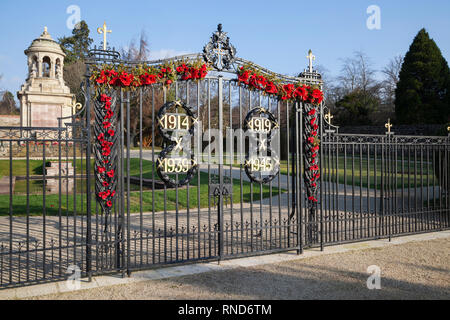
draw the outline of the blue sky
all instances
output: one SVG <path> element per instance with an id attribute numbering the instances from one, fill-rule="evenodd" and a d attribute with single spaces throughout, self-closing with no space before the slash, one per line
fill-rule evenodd
<path id="1" fill-rule="evenodd" d="M 86 20 L 91 30 L 91 36 L 98 45 L 102 37 L 96 33 L 96 28 L 102 25 L 105 19 L 113 34 L 109 37 L 111 45 L 118 47 L 127 46 L 132 38 L 137 39 L 143 29 L 147 34 L 153 56 L 158 57 L 167 53 L 200 52 L 219 22 L 223 24 L 224 31 L 228 32 L 232 43 L 237 49 L 238 56 L 253 61 L 274 71 L 285 74 L 293 74 L 304 69 L 307 63 L 306 56 L 308 50 L 312 49 L 317 58 L 316 63 L 326 67 L 332 76 L 339 73 L 342 58 L 350 57 L 355 50 L 362 50 L 371 58 L 375 68 L 381 70 L 393 56 L 405 53 L 418 30 L 424 26 L 437 43 L 448 62 L 450 55 L 450 0 L 420 1 L 349 0 L 345 1 L 233 1 L 174 1 L 132 0 L 125 2 L 94 0 L 57 0 L 24 1 L 1 0 L 0 8 L 0 72 L 3 76 L 0 88 L 16 92 L 25 78 L 27 69 L 24 51 L 34 39 L 38 37 L 46 25 L 54 39 L 72 33 L 65 24 L 71 14 L 65 13 L 70 5 L 78 5 L 81 10 L 81 19 Z M 378 5 L 381 10 L 381 30 L 369 30 L 366 26 L 366 21 L 369 16 L 366 12 L 369 5 Z"/>

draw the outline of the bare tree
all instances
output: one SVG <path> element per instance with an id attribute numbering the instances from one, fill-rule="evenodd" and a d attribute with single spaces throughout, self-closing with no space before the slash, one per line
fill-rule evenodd
<path id="1" fill-rule="evenodd" d="M 356 89 L 362 90 L 364 92 L 373 91 L 374 89 L 378 89 L 379 85 L 375 78 L 376 71 L 373 67 L 372 63 L 370 59 L 364 52 L 360 51 L 355 51 L 353 58 L 347 58 L 343 60 L 343 64 L 340 75 L 337 80 L 340 81 L 343 88 L 345 88 L 348 93 L 353 91 Z"/>
<path id="2" fill-rule="evenodd" d="M 143 119 L 142 128 L 140 128 L 140 91 L 138 90 L 130 94 L 130 138 L 133 146 L 137 146 L 139 141 L 140 141 L 139 136 L 140 131 L 142 131 L 143 135 L 144 144 L 151 144 L 152 120 L 152 107 L 155 107 L 155 110 L 161 106 L 162 95 L 157 95 L 153 96 L 153 90 L 144 90 L 142 97 L 142 115 Z M 139 41 L 139 45 L 137 45 L 135 39 L 131 40 L 128 47 L 124 48 L 121 48 L 121 55 L 124 60 L 129 60 L 139 62 L 143 62 L 147 60 L 150 52 L 146 34 L 142 30 Z M 153 106 L 153 101 L 155 101 L 155 106 Z"/>
<path id="3" fill-rule="evenodd" d="M 86 69 L 86 65 L 84 61 L 80 59 L 68 65 L 64 65 L 64 80 L 66 84 L 70 89 L 73 94 L 75 94 L 77 101 L 81 102 L 83 98 L 81 91 L 81 85 L 85 78 Z"/>
<path id="4" fill-rule="evenodd" d="M 393 109 L 395 100 L 395 92 L 399 79 L 399 75 L 403 62 L 403 55 L 399 55 L 394 57 L 382 71 L 384 75 L 384 79 L 382 83 L 382 91 L 384 103 L 386 106 Z"/>
<path id="5" fill-rule="evenodd" d="M 122 58 L 125 60 L 129 60 L 140 61 L 142 62 L 148 60 L 150 52 L 149 47 L 149 45 L 145 31 L 142 31 L 140 37 L 138 47 L 136 44 L 136 40 L 134 39 L 131 40 L 129 46 L 126 48 L 122 48 L 121 51 Z"/>
<path id="6" fill-rule="evenodd" d="M 337 115 L 335 119 L 339 124 L 368 124 L 373 123 L 373 115 L 377 112 L 380 101 L 379 97 L 381 84 L 376 78 L 376 72 L 370 59 L 364 52 L 356 51 L 352 57 L 344 59 L 340 74 L 333 85 L 329 89 L 330 93 L 327 93 L 327 102 Z"/>

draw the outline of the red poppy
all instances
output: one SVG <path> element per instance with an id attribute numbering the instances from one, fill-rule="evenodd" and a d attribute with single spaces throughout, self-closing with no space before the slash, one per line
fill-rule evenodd
<path id="1" fill-rule="evenodd" d="M 278 89 L 277 88 L 273 83 L 274 82 L 269 82 L 266 86 L 265 91 L 270 94 L 274 94 L 278 93 Z"/>
<path id="2" fill-rule="evenodd" d="M 111 123 L 109 121 L 105 121 L 104 123 L 103 121 L 103 128 L 106 129 L 110 128 L 111 127 Z"/>
<path id="3" fill-rule="evenodd" d="M 108 129 L 108 133 L 112 138 L 115 134 L 115 131 L 111 129 L 109 131 Z"/>
<path id="4" fill-rule="evenodd" d="M 100 141 L 104 141 L 104 133 L 100 133 L 98 137 L 99 142 Z"/>
<path id="5" fill-rule="evenodd" d="M 298 98 L 304 101 L 307 99 L 308 93 L 305 87 L 304 86 L 300 86 L 296 88 L 294 93 L 294 97 Z"/>
<path id="6" fill-rule="evenodd" d="M 292 98 L 292 95 L 294 91 L 294 85 L 292 84 L 285 84 L 287 85 L 283 85 L 282 88 L 284 92 L 284 94 L 282 96 L 282 100 L 287 100 Z"/>
<path id="7" fill-rule="evenodd" d="M 244 72 L 238 76 L 238 81 L 243 82 L 246 84 L 248 84 L 249 74 L 249 73 L 250 72 L 246 71 Z"/>
<path id="8" fill-rule="evenodd" d="M 103 154 L 101 155 L 106 157 L 110 155 L 111 154 L 111 150 L 108 148 L 104 148 L 102 153 Z"/>
<path id="9" fill-rule="evenodd" d="M 144 85 L 150 85 L 156 83 L 156 77 L 155 75 L 151 75 L 147 73 L 144 73 L 146 74 L 140 76 L 141 84 Z"/>
<path id="10" fill-rule="evenodd" d="M 109 85 L 115 85 L 120 86 L 120 78 L 116 76 L 114 77 L 109 81 Z"/>
<path id="11" fill-rule="evenodd" d="M 199 79 L 200 77 L 200 70 L 193 68 L 191 68 L 191 72 L 193 80 L 194 79 Z"/>
<path id="12" fill-rule="evenodd" d="M 261 87 L 261 89 L 267 85 L 267 81 L 265 77 L 263 76 L 258 76 L 257 78 L 257 82 Z"/>
<path id="13" fill-rule="evenodd" d="M 104 148 L 108 148 L 113 145 L 113 143 L 105 140 L 105 141 L 102 142 L 101 146 Z"/>
<path id="14" fill-rule="evenodd" d="M 110 111 L 111 109 L 111 105 L 112 105 L 110 101 L 106 101 L 105 104 L 104 108 L 106 109 L 104 110 Z"/>
<path id="15" fill-rule="evenodd" d="M 113 116 L 113 112 L 109 110 L 108 110 L 106 114 L 104 119 L 107 120 L 111 119 Z"/>
<path id="16" fill-rule="evenodd" d="M 174 82 L 173 81 L 169 79 L 165 82 L 166 85 L 170 85 Z"/>
<path id="17" fill-rule="evenodd" d="M 112 70 L 105 70 L 105 75 L 108 77 L 116 76 L 118 75 L 116 71 L 111 69 Z"/>
<path id="18" fill-rule="evenodd" d="M 106 203 L 107 207 L 112 207 L 112 201 L 109 201 Z"/>
<path id="19" fill-rule="evenodd" d="M 321 91 L 322 90 L 314 89 L 312 93 L 312 97 L 313 103 L 318 104 L 320 104 L 323 100 L 323 92 Z"/>
<path id="20" fill-rule="evenodd" d="M 105 94 L 102 94 L 100 99 L 101 99 L 102 102 L 107 102 L 111 101 L 112 98 Z"/>
<path id="21" fill-rule="evenodd" d="M 257 89 L 262 89 L 259 84 L 258 81 L 258 76 L 256 74 L 252 74 L 248 82 L 248 84 L 252 87 L 256 88 Z"/>
<path id="22" fill-rule="evenodd" d="M 101 192 L 98 194 L 99 198 L 101 198 L 102 200 L 106 200 L 108 197 L 109 196 L 107 192 Z"/>
<path id="23" fill-rule="evenodd" d="M 107 82 L 107 78 L 104 72 L 105 71 L 102 71 L 98 78 L 96 80 L 97 84 L 103 84 Z"/>
<path id="24" fill-rule="evenodd" d="M 97 167 L 97 170 L 99 174 L 101 174 L 105 172 L 107 170 L 103 167 Z"/>
<path id="25" fill-rule="evenodd" d="M 109 183 L 105 181 L 103 183 L 103 187 L 108 187 L 109 185 Z"/>
<path id="26" fill-rule="evenodd" d="M 126 87 L 129 86 L 132 82 L 134 78 L 133 74 L 129 74 L 125 72 L 122 72 L 120 76 L 120 81 L 122 85 Z"/>
<path id="27" fill-rule="evenodd" d="M 112 170 L 108 172 L 107 171 L 107 176 L 111 178 L 113 178 L 115 173 L 115 172 L 116 171 Z"/>

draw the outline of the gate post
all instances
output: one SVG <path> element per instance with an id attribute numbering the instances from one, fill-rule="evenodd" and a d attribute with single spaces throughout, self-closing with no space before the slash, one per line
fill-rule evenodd
<path id="1" fill-rule="evenodd" d="M 219 261 L 223 260 L 223 251 L 224 247 L 223 238 L 223 194 L 224 183 L 223 170 L 223 77 L 221 74 L 218 78 L 218 104 L 219 110 L 218 114 L 219 138 L 219 181 L 220 187 L 218 209 L 218 215 L 219 249 Z"/>
<path id="2" fill-rule="evenodd" d="M 302 229 L 302 223 L 303 219 L 302 212 L 302 199 L 303 195 L 302 190 L 302 185 L 300 175 L 303 177 L 302 171 L 303 167 L 303 104 L 297 102 L 295 105 L 295 112 L 296 120 L 295 118 L 296 142 L 295 144 L 296 146 L 295 152 L 296 156 L 296 198 L 297 220 L 297 241 L 298 247 L 297 254 L 303 254 Z"/>
<path id="3" fill-rule="evenodd" d="M 86 140 L 87 138 L 86 147 L 86 189 L 87 195 L 86 212 L 87 216 L 86 227 L 86 271 L 89 278 L 89 282 L 93 281 L 92 280 L 92 248 L 91 215 L 91 184 L 90 180 L 91 166 L 91 123 L 90 92 L 90 76 L 89 63 L 86 66 L 86 99 L 85 103 L 86 121 Z"/>
<path id="4" fill-rule="evenodd" d="M 325 143 L 323 142 L 324 138 L 324 103 L 321 103 L 319 111 L 320 116 L 319 123 L 319 138 L 321 142 L 320 146 L 319 165 L 320 178 L 319 182 L 320 188 L 319 186 L 320 192 L 320 229 L 320 250 L 324 252 L 324 236 L 323 231 L 324 227 L 323 218 L 323 187 L 322 189 L 323 183 L 323 167 L 322 162 L 324 158 L 323 154 L 323 150 Z M 329 119 L 330 123 L 331 126 L 331 119 Z M 344 203 L 346 200 L 344 198 Z M 331 116 L 331 111 L 330 114 Z"/>

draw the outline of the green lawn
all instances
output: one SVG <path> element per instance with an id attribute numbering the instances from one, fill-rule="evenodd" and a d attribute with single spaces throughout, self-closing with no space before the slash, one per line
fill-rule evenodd
<path id="1" fill-rule="evenodd" d="M 27 176 L 27 160 L 12 160 L 12 176 Z M 43 173 L 44 162 L 41 160 L 29 160 L 29 175 L 42 175 Z M 10 175 L 10 160 L 0 160 L 0 178 L 6 176 Z M 77 174 L 81 174 L 81 169 L 83 169 L 83 173 L 85 173 L 86 167 L 86 161 L 78 159 L 75 162 L 76 166 L 75 166 Z M 57 159 L 53 159 L 51 160 L 46 160 L 46 166 L 52 161 L 57 162 Z M 62 162 L 70 162 L 74 163 L 74 161 L 70 159 L 66 161 L 63 157 Z M 91 164 L 95 163 L 91 159 Z"/>
<path id="2" fill-rule="evenodd" d="M 45 206 L 42 193 L 44 188 L 41 180 L 30 181 L 30 189 L 31 193 L 28 198 L 30 215 L 42 215 L 44 208 L 47 215 L 59 215 L 59 194 L 46 194 L 45 199 Z M 145 212 L 152 211 L 175 210 L 177 205 L 176 199 L 177 195 L 177 191 L 173 189 L 152 191 L 147 188 L 142 192 L 143 204 L 142 210 Z M 86 195 L 81 192 L 81 185 L 85 191 L 85 185 L 86 179 L 77 179 L 77 194 L 75 195 L 70 191 L 68 195 L 64 193 L 61 196 L 61 214 L 64 215 L 68 214 L 73 216 L 74 206 L 76 206 L 77 215 L 86 210 Z M 27 209 L 26 180 L 16 181 L 14 193 L 12 200 L 13 216 L 27 215 Z M 207 173 L 200 172 L 200 207 L 205 208 L 212 204 L 212 199 L 210 200 L 208 188 L 209 178 Z M 189 207 L 194 211 L 198 206 L 198 174 L 191 182 L 189 189 Z M 130 211 L 133 213 L 140 212 L 140 197 L 139 186 L 135 185 L 131 185 L 130 200 Z M 10 199 L 9 195 L 0 195 L 0 215 L 10 215 Z M 188 188 L 180 188 L 178 191 L 178 208 L 183 209 L 187 207 L 188 203 Z M 144 178 L 152 178 L 153 172 L 153 165 L 151 161 L 143 160 L 143 168 L 142 172 Z M 235 179 L 233 182 L 233 203 L 240 203 L 240 181 Z M 130 159 L 130 172 L 132 176 L 139 176 L 140 172 L 139 159 Z M 250 183 L 244 181 L 242 187 L 243 201 L 248 203 L 251 199 Z M 256 201 L 260 199 L 260 185 L 253 184 L 253 200 Z M 36 175 L 42 168 L 42 161 L 36 161 L 32 166 L 30 161 L 30 173 L 32 167 Z M 13 173 L 15 167 L 19 173 L 20 167 L 24 165 L 25 160 L 15 160 L 13 164 Z M 270 190 L 268 186 L 262 186 L 262 193 L 263 198 L 270 197 Z M 95 213 L 95 197 L 92 193 L 92 212 Z M 279 192 L 278 188 L 272 187 L 272 194 L 275 195 Z M 4 161 L 0 161 L 0 169 L 5 167 Z M 8 162 L 6 173 L 7 176 L 9 173 Z M 0 171 L 4 176 L 6 170 Z M 159 179 L 155 172 L 155 179 Z"/>
<path id="3" fill-rule="evenodd" d="M 392 188 L 413 188 L 437 185 L 438 182 L 434 174 L 432 163 L 420 162 L 408 161 L 408 159 L 396 161 L 390 160 L 389 164 L 385 161 L 382 168 L 382 162 L 378 157 L 376 162 L 372 159 L 367 160 L 367 158 L 360 159 L 359 157 L 352 158 L 347 156 L 347 159 L 340 155 L 336 161 L 336 157 L 324 157 L 322 165 L 325 169 L 323 173 L 323 180 L 329 182 L 336 182 L 336 180 L 343 184 L 367 187 L 381 189 L 382 184 L 381 177 L 383 177 L 383 182 L 385 189 L 388 184 Z"/>
<path id="4" fill-rule="evenodd" d="M 382 168 L 382 160 L 378 158 L 375 164 L 375 159 L 369 159 L 369 170 L 367 170 L 368 160 L 363 157 L 361 161 L 359 156 L 351 157 L 347 156 L 346 162 L 343 155 L 340 155 L 336 161 L 336 157 L 330 157 L 324 156 L 322 161 L 323 173 L 323 182 L 336 182 L 336 175 L 340 184 L 353 185 L 358 187 L 362 184 L 365 189 L 368 185 L 368 181 L 370 181 L 370 188 L 374 188 L 376 178 L 376 188 L 381 190 L 381 183 L 382 169 L 384 173 L 384 177 L 390 176 L 390 186 L 399 188 L 428 186 L 438 185 L 438 182 L 434 174 L 432 163 L 427 163 L 425 158 L 421 167 L 420 161 L 417 162 L 417 168 L 415 168 L 415 161 L 403 160 L 403 166 L 401 161 L 396 162 L 397 169 L 395 169 L 395 163 L 391 160 L 388 173 L 385 167 Z M 289 171 L 287 160 L 280 160 L 280 174 L 287 175 L 292 173 L 292 161 L 289 162 Z M 240 167 L 237 163 L 233 167 Z M 386 185 L 386 180 L 382 183 Z M 376 173 L 374 169 L 376 164 Z M 353 174 L 352 171 L 352 164 L 353 166 Z M 338 169 L 336 172 L 336 165 Z"/>

